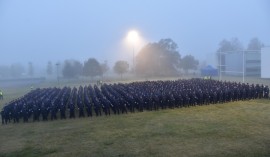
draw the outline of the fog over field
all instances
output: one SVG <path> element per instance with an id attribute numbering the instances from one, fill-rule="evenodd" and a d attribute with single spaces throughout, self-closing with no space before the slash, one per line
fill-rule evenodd
<path id="1" fill-rule="evenodd" d="M 263 157 L 270 157 L 270 98 L 269 92 L 270 82 L 270 0 L 0 0 L 0 148 L 0 157 L 27 157 L 32 156 L 47 157 L 116 156 L 120 157 L 129 156 L 156 156 L 173 157 L 177 156 L 196 157 L 226 157 L 230 156 Z"/>
<path id="2" fill-rule="evenodd" d="M 128 58 L 128 50 L 122 42 L 130 29 L 135 29 L 139 31 L 142 38 L 147 42 L 154 42 L 164 38 L 172 38 L 179 46 L 180 53 L 186 54 L 190 53 L 201 60 L 205 59 L 205 54 L 213 52 L 217 49 L 219 42 L 224 38 L 229 39 L 233 37 L 238 37 L 245 45 L 252 37 L 258 37 L 267 44 L 270 44 L 269 34 L 270 36 L 270 2 L 266 0 L 262 0 L 216 1 L 212 0 L 200 1 L 178 1 L 174 0 L 164 1 L 156 1 L 152 0 L 148 1 L 139 0 L 133 1 L 107 1 L 103 0 L 99 1 L 88 1 L 84 0 L 80 1 L 63 0 L 55 1 L 39 1 L 27 0 L 23 1 L 17 0 L 12 1 L 6 0 L 0 1 L 0 42 L 0 51 L 2 55 L 2 64 L 7 64 L 15 62 L 27 62 L 32 61 L 36 64 L 41 63 L 45 64 L 49 60 L 55 61 L 72 58 L 80 60 L 90 57 L 95 57 L 99 60 L 111 60 Z M 120 56 L 124 51 L 127 56 Z"/>
<path id="3" fill-rule="evenodd" d="M 10 66 L 14 64 L 24 66 L 24 75 L 26 75 L 29 63 L 31 63 L 35 70 L 35 75 L 45 75 L 48 61 L 54 65 L 60 61 L 62 66 L 67 59 L 77 60 L 83 64 L 88 58 L 95 58 L 101 63 L 105 62 L 112 68 L 117 60 L 126 60 L 132 68 L 132 63 L 133 49 L 136 56 L 145 44 L 158 42 L 162 39 L 171 39 L 178 45 L 177 50 L 183 58 L 186 55 L 191 55 L 202 64 L 209 64 L 215 67 L 217 64 L 215 53 L 219 47 L 220 42 L 224 39 L 228 40 L 237 39 L 245 49 L 251 39 L 256 38 L 260 40 L 265 46 L 270 45 L 270 2 L 267 0 L 259 0 L 217 1 L 213 0 L 199 1 L 192 0 L 190 1 L 166 0 L 156 1 L 152 0 L 146 1 L 141 0 L 131 1 L 126 1 L 118 0 L 114 1 L 98 0 L 91 1 L 85 0 L 78 1 L 68 0 L 43 0 L 39 1 L 29 0 L 2 0 L 0 3 L 0 49 L 1 59 L 0 66 Z M 126 41 L 128 32 L 132 30 L 137 30 L 139 38 L 138 41 L 132 45 Z"/>

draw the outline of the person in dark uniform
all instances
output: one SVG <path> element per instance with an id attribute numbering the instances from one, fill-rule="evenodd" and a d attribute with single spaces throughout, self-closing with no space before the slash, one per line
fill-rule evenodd
<path id="1" fill-rule="evenodd" d="M 39 109 L 38 105 L 33 105 L 33 122 L 38 121 L 39 121 L 40 111 L 40 107 Z"/>
<path id="2" fill-rule="evenodd" d="M 85 116 L 84 113 L 84 106 L 82 102 L 83 101 L 79 101 L 78 103 L 79 117 L 80 119 L 80 117 L 84 117 Z"/>
<path id="3" fill-rule="evenodd" d="M 42 119 L 43 121 L 47 121 L 48 120 L 48 116 L 47 118 L 48 114 L 47 111 L 48 113 L 47 108 L 44 102 L 43 101 L 41 108 Z"/>
<path id="4" fill-rule="evenodd" d="M 268 86 L 264 86 L 263 91 L 263 97 L 267 99 L 269 98 L 269 87 Z"/>
<path id="5" fill-rule="evenodd" d="M 53 103 L 55 102 L 51 102 L 51 120 L 57 120 L 57 110 L 58 112 L 57 106 Z"/>
<path id="6" fill-rule="evenodd" d="M 13 109 L 13 114 L 14 118 L 13 116 L 14 122 L 15 123 L 19 123 L 19 108 L 16 102 Z"/>
<path id="7" fill-rule="evenodd" d="M 74 118 L 75 120 L 75 107 L 73 103 L 71 103 L 69 107 L 70 113 L 69 118 Z"/>
<path id="8" fill-rule="evenodd" d="M 212 80 L 213 79 L 190 79 L 188 80 L 162 81 L 154 81 L 136 82 L 125 84 L 121 83 L 115 84 L 103 84 L 99 86 L 95 85 L 76 88 L 65 87 L 61 89 L 56 87 L 52 88 L 37 89 L 33 90 L 22 97 L 22 98 L 14 100 L 4 106 L 1 112 L 2 124 L 8 123 L 12 120 L 16 123 L 18 123 L 20 118 L 23 118 L 23 122 L 28 122 L 29 117 L 33 116 L 33 121 L 39 121 L 40 113 L 46 122 L 49 114 L 51 115 L 51 120 L 55 120 L 58 111 L 60 110 L 60 115 L 61 119 L 66 119 L 66 106 L 69 110 L 69 118 L 75 118 L 75 109 L 78 108 L 79 117 L 84 117 L 84 111 L 86 108 L 87 116 L 92 116 L 92 108 L 97 116 L 101 116 L 102 112 L 109 116 L 111 109 L 116 114 L 148 110 L 148 111 L 162 109 L 180 107 L 184 107 L 222 103 L 234 101 L 242 101 L 260 98 L 269 98 L 269 90 L 268 86 L 241 83 Z"/>
<path id="9" fill-rule="evenodd" d="M 60 109 L 60 118 L 62 119 L 66 119 L 66 108 L 63 102 L 61 102 Z"/>
<path id="10" fill-rule="evenodd" d="M 22 112 L 23 114 L 23 122 L 28 122 L 28 110 L 26 104 L 24 104 Z"/>
<path id="11" fill-rule="evenodd" d="M 9 121 L 10 123 L 10 116 L 8 108 L 4 108 L 4 117 L 5 123 L 6 125 Z"/>

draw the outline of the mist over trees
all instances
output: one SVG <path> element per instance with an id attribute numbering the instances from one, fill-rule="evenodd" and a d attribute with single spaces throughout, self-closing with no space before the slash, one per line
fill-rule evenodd
<path id="1" fill-rule="evenodd" d="M 86 76 L 90 76 L 92 78 L 96 76 L 100 76 L 102 75 L 102 71 L 100 63 L 94 58 L 89 58 L 85 63 L 84 61 L 83 71 L 83 75 Z"/>
<path id="2" fill-rule="evenodd" d="M 155 43 L 150 43 L 143 47 L 136 57 L 136 73 L 140 75 L 152 76 L 171 75 L 175 75 L 178 73 L 178 69 L 180 64 L 181 57 L 178 51 L 178 45 L 171 39 L 161 39 L 159 42 Z"/>
<path id="3" fill-rule="evenodd" d="M 78 78 L 79 76 L 83 76 L 90 77 L 93 79 L 94 77 L 99 76 L 103 77 L 103 76 L 109 69 L 109 65 L 108 67 L 106 60 L 105 62 L 101 64 L 94 58 L 90 58 L 84 62 L 84 64 L 83 65 L 80 61 L 74 60 L 65 60 L 63 66 L 62 71 L 62 75 L 63 77 L 68 79 L 73 78 Z M 52 72 L 52 63 L 50 62 L 48 62 L 47 69 L 47 75 L 48 73 L 51 74 Z"/>
<path id="4" fill-rule="evenodd" d="M 224 39 L 219 43 L 219 47 L 217 51 L 220 52 L 232 51 L 236 51 L 243 50 L 244 49 L 242 43 L 237 39 L 239 38 L 233 38 L 230 40 Z"/>
<path id="5" fill-rule="evenodd" d="M 256 38 L 252 38 L 249 43 L 247 47 L 247 50 L 260 50 L 263 46 L 264 48 L 264 45 L 259 39 L 255 37 Z"/>
<path id="6" fill-rule="evenodd" d="M 143 47 L 136 57 L 136 72 L 138 75 L 149 76 L 176 76 L 180 74 L 182 68 L 187 74 L 189 70 L 196 70 L 199 63 L 194 57 L 195 56 L 189 55 L 183 57 L 185 58 L 182 59 L 178 49 L 178 45 L 171 39 L 167 38 L 169 39 L 161 39 L 159 42 L 155 43 L 150 43 Z"/>
<path id="7" fill-rule="evenodd" d="M 231 40 L 223 39 L 219 44 L 217 51 L 217 53 L 220 52 L 229 52 L 229 53 L 233 51 L 234 53 L 234 51 L 251 50 L 260 50 L 263 46 L 264 48 L 264 44 L 256 37 L 255 37 L 251 39 L 248 44 L 246 48 L 243 45 L 238 39 L 239 38 L 232 38 Z"/>
<path id="8" fill-rule="evenodd" d="M 117 61 L 115 64 L 113 70 L 114 68 L 115 73 L 119 74 L 121 77 L 122 80 L 122 76 L 123 74 L 128 72 L 129 66 L 128 62 L 127 61 L 119 60 L 121 61 Z"/>
<path id="9" fill-rule="evenodd" d="M 149 43 L 142 48 L 135 57 L 135 66 L 134 70 L 132 74 L 140 76 L 178 76 L 184 71 L 186 75 L 191 70 L 197 70 L 199 62 L 194 56 L 190 55 L 182 56 L 179 52 L 178 44 L 168 37 L 167 39 L 162 39 L 157 42 Z M 89 58 L 83 63 L 79 61 L 75 60 L 66 60 L 61 64 L 63 68 L 59 71 L 64 78 L 77 78 L 80 76 L 90 77 L 93 78 L 98 76 L 103 77 L 104 73 L 108 72 L 110 68 L 107 63 L 107 61 L 100 63 L 97 59 L 93 58 Z M 243 45 L 238 38 L 232 38 L 231 40 L 223 39 L 219 44 L 217 51 L 217 56 L 219 57 L 219 52 L 230 52 L 246 50 L 259 50 L 265 45 L 257 38 L 252 38 L 249 42 L 246 49 Z M 34 77 L 34 67 L 32 62 L 28 62 L 28 69 L 26 73 L 23 64 L 16 63 L 9 66 L 0 66 L 0 78 L 18 78 L 27 76 Z M 126 61 L 117 61 L 113 67 L 113 71 L 121 76 L 129 71 L 129 63 Z M 53 75 L 54 64 L 48 60 L 45 73 L 49 76 Z M 221 63 L 224 59 L 224 55 L 221 55 Z"/>
<path id="10" fill-rule="evenodd" d="M 196 70 L 199 64 L 199 61 L 194 58 L 194 56 L 190 55 L 186 55 L 181 61 L 181 66 L 182 68 L 185 72 L 187 74 L 189 70 Z"/>
<path id="11" fill-rule="evenodd" d="M 75 78 L 81 75 L 82 75 L 83 67 L 83 66 L 79 61 L 73 60 L 65 60 L 64 65 L 62 72 L 64 78 Z"/>

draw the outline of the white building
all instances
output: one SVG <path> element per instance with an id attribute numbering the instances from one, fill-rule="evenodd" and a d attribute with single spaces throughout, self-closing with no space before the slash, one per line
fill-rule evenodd
<path id="1" fill-rule="evenodd" d="M 261 49 L 261 78 L 270 78 L 270 47 L 265 47 Z"/>
<path id="2" fill-rule="evenodd" d="M 224 75 L 244 76 L 253 76 L 260 77 L 261 75 L 261 52 L 259 51 L 231 51 L 229 52 L 220 52 L 220 56 L 219 60 L 220 65 L 218 66 L 221 67 L 221 74 Z"/>

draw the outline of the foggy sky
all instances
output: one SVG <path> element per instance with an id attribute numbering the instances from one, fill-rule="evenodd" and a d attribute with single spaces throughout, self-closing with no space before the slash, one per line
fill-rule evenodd
<path id="1" fill-rule="evenodd" d="M 97 58 L 101 63 L 106 59 L 111 66 L 116 60 L 121 59 L 131 61 L 132 53 L 132 49 L 123 42 L 129 30 L 136 29 L 139 33 L 145 43 L 150 42 L 156 42 L 163 38 L 171 38 L 178 44 L 180 55 L 191 54 L 202 61 L 211 58 L 211 53 L 215 52 L 218 47 L 219 42 L 224 38 L 229 39 L 236 37 L 246 46 L 251 38 L 257 37 L 266 45 L 270 45 L 270 1 L 266 0 L 203 0 L 205 1 L 193 0 L 184 1 L 178 0 L 69 0 L 0 0 L 0 53 L 1 59 L 0 65 L 18 62 L 25 64 L 31 61 L 35 65 L 45 65 L 49 60 L 54 62 L 66 59 L 76 59 L 80 61 L 84 61 L 91 57 Z M 142 45 L 137 45 L 134 49 L 137 53 Z"/>

